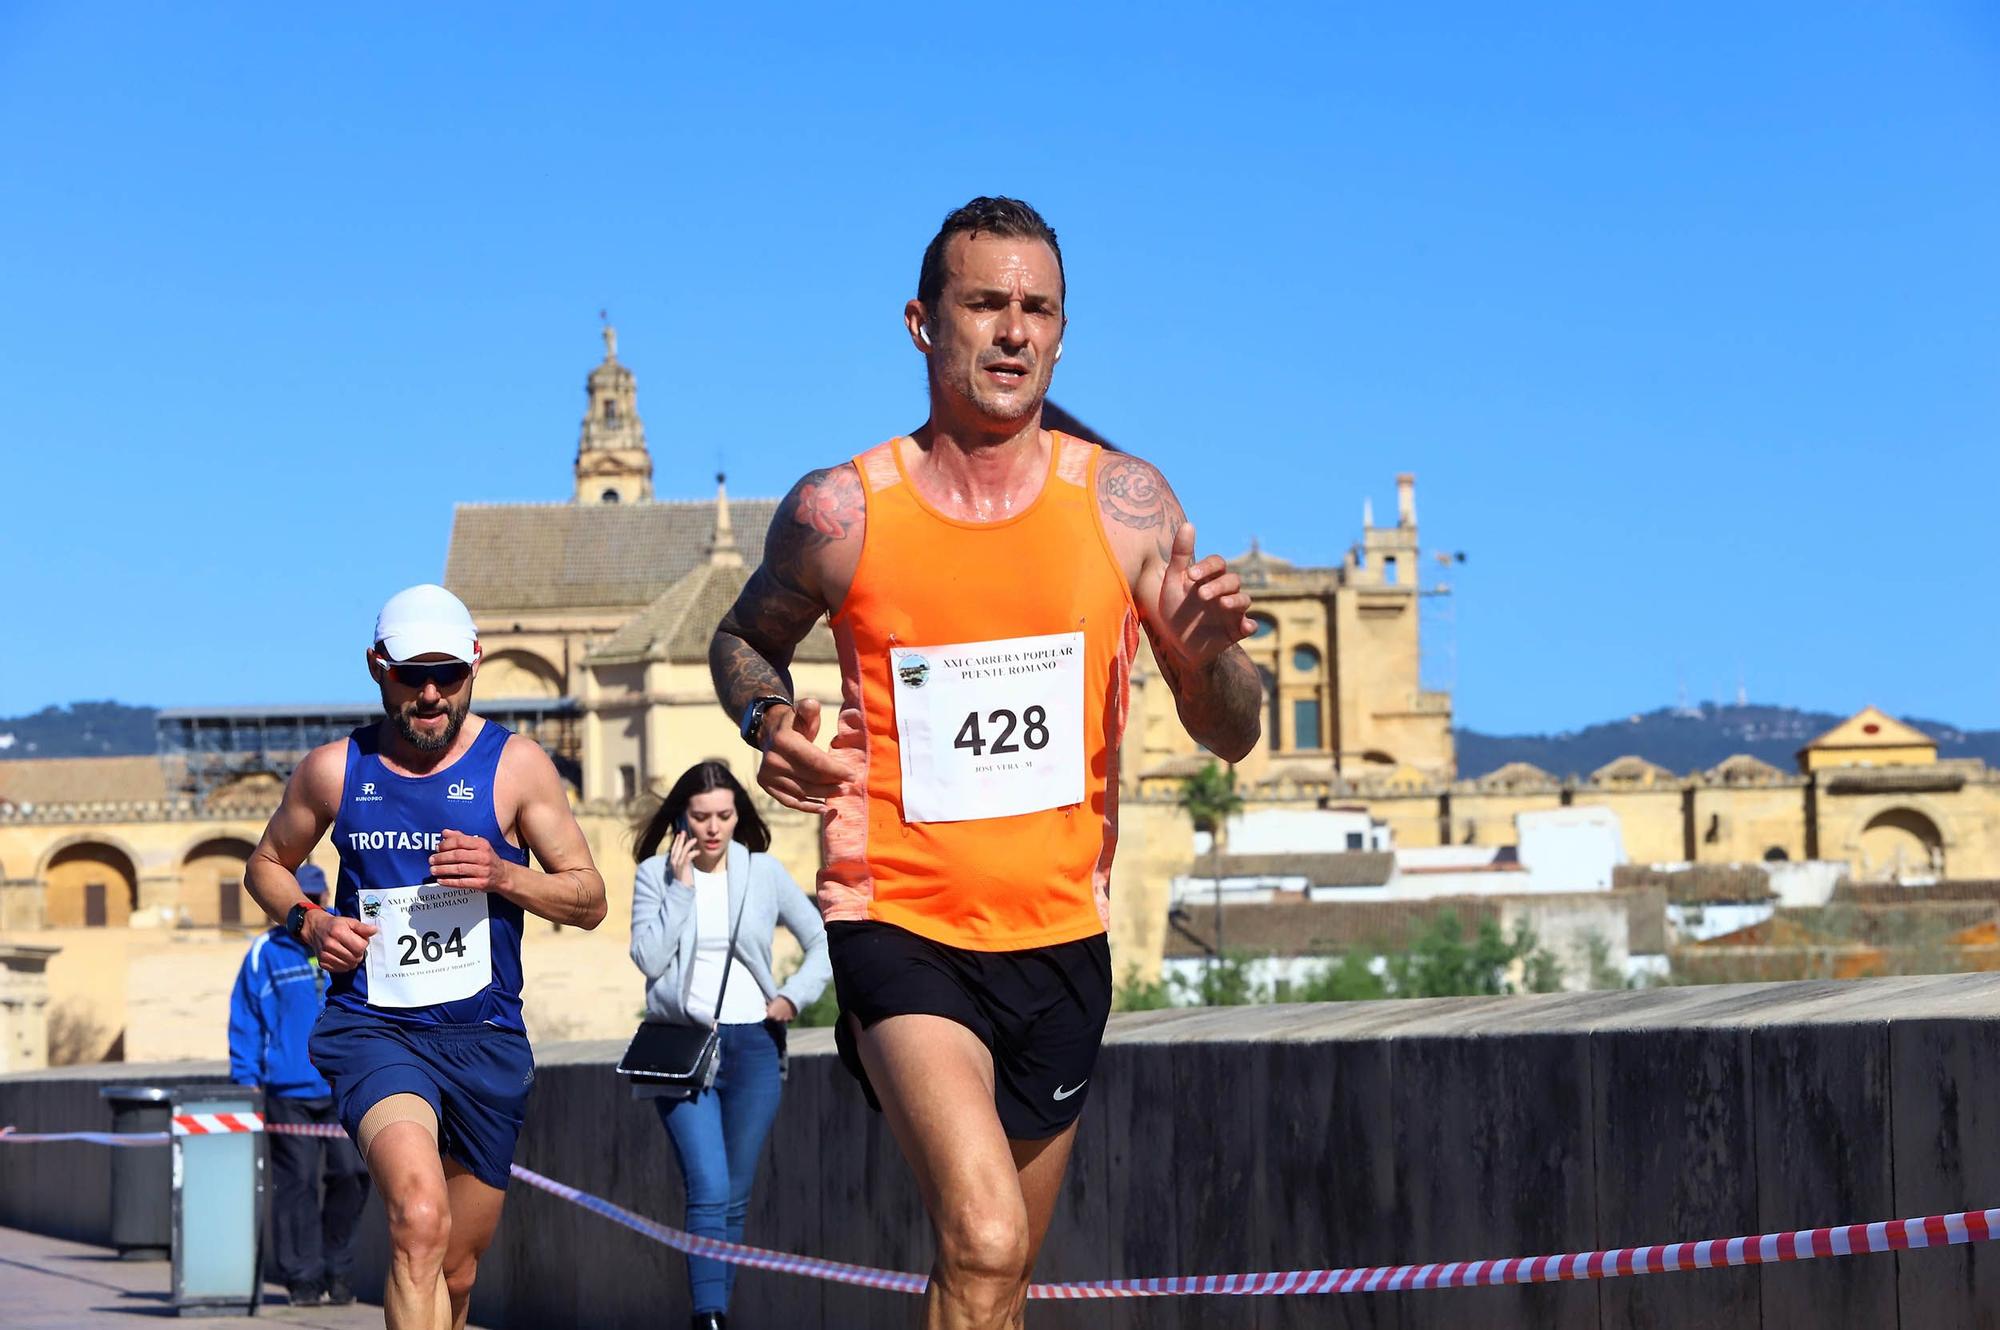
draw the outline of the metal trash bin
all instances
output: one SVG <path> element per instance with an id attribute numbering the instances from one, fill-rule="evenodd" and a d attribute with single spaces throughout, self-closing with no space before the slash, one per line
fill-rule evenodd
<path id="1" fill-rule="evenodd" d="M 174 1227 L 172 1299 L 176 1309 L 236 1309 L 253 1316 L 262 1297 L 263 1237 L 266 1216 L 268 1156 L 261 1089 L 233 1084 L 197 1084 L 176 1087 L 172 1107 L 172 1204 Z"/>
<path id="2" fill-rule="evenodd" d="M 109 1163 L 111 1179 L 111 1241 L 123 1260 L 167 1260 L 170 1255 L 172 1236 L 172 1186 L 171 1163 L 168 1150 L 128 1147 L 111 1150 Z M 167 1133 L 171 1120 L 171 1091 L 153 1086 L 113 1086 L 100 1089 L 100 1095 L 111 1107 L 113 1132 L 120 1134 Z"/>

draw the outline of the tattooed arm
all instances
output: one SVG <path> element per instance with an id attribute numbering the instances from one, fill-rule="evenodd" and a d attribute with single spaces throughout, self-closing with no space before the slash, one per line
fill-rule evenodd
<path id="1" fill-rule="evenodd" d="M 1262 686 L 1254 667 L 1239 645 L 1255 627 L 1247 617 L 1250 600 L 1219 555 L 1194 561 L 1195 533 L 1173 491 L 1155 467 L 1130 455 L 1106 455 L 1099 468 L 1098 497 L 1107 532 L 1124 566 L 1161 674 L 1174 694 L 1182 725 L 1202 746 L 1229 761 L 1240 761 L 1255 746 L 1261 730 Z"/>
<path id="2" fill-rule="evenodd" d="M 770 524 L 763 561 L 718 626 L 710 645 L 709 661 L 718 699 L 734 721 L 759 696 L 795 697 L 789 668 L 795 648 L 817 621 L 841 602 L 858 563 L 866 509 L 859 475 L 850 464 L 807 474 L 784 499 Z M 764 714 L 759 744 L 766 750 L 758 781 L 780 804 L 818 813 L 846 770 L 812 744 L 819 727 L 819 702 L 808 697 L 794 707 L 772 706 Z"/>

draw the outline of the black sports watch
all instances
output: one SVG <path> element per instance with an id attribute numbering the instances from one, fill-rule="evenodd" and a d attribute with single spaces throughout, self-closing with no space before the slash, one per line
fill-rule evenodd
<path id="1" fill-rule="evenodd" d="M 302 901 L 292 906 L 286 917 L 285 924 L 286 932 L 295 940 L 303 942 L 302 934 L 304 921 L 310 912 L 317 907 Z"/>
<path id="2" fill-rule="evenodd" d="M 745 742 L 754 748 L 762 748 L 758 735 L 764 715 L 773 705 L 794 706 L 792 699 L 774 695 L 756 697 L 745 708 L 740 725 L 740 733 Z"/>

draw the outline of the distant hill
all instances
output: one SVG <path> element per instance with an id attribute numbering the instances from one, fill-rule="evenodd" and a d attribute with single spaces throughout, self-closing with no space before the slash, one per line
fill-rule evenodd
<path id="1" fill-rule="evenodd" d="M 1687 709 L 1668 708 L 1556 735 L 1491 735 L 1464 728 L 1456 731 L 1460 775 L 1472 779 L 1513 761 L 1525 761 L 1559 776 L 1584 776 L 1617 757 L 1634 753 L 1682 774 L 1706 769 L 1735 753 L 1748 753 L 1789 772 L 1796 768 L 1796 750 L 1846 717 L 1781 707 L 1706 705 Z M 0 720 L 0 759 L 142 755 L 156 752 L 155 708 L 101 701 L 46 708 L 32 715 Z M 1945 723 L 1914 719 L 1908 721 L 1938 740 L 1942 757 L 1974 757 L 2000 768 L 2000 730 L 1970 731 Z"/>
<path id="2" fill-rule="evenodd" d="M 1845 716 L 1780 707 L 1705 705 L 1687 708 L 1664 708 L 1618 721 L 1551 735 L 1498 736 L 1465 729 L 1456 730 L 1459 771 L 1464 778 L 1475 778 L 1516 760 L 1530 763 L 1557 776 L 1584 776 L 1618 757 L 1633 753 L 1681 774 L 1705 770 L 1734 754 L 1747 753 L 1788 772 L 1796 770 L 1796 752 L 1813 738 L 1837 725 Z M 1900 717 L 1938 740 L 1940 758 L 1978 758 L 2000 768 L 2000 730 L 1969 731 L 1946 723 Z"/>
<path id="3" fill-rule="evenodd" d="M 31 715 L 0 720 L 0 760 L 38 758 L 144 755 L 156 752 L 155 723 L 157 708 L 128 706 L 111 701 L 73 703 L 66 707 L 51 706 Z"/>

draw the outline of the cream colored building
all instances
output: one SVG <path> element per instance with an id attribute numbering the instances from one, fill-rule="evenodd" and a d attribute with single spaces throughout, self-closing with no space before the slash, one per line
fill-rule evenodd
<path id="1" fill-rule="evenodd" d="M 1359 806 L 1387 825 L 1400 847 L 1511 844 L 1518 812 L 1598 805 L 1618 813 L 1628 855 L 1637 862 L 1737 862 L 1780 858 L 1845 860 L 1858 880 L 2000 877 L 2000 777 L 1977 762 L 1940 761 L 1926 736 L 1870 708 L 1807 746 L 1791 774 L 1742 756 L 1702 773 L 1676 774 L 1634 755 L 1573 781 L 1518 763 L 1474 780 L 1457 780 L 1450 695 L 1421 687 L 1419 622 L 1423 585 L 1413 477 L 1398 476 L 1395 524 L 1364 518 L 1360 538 L 1334 564 L 1298 565 L 1255 547 L 1235 563 L 1254 597 L 1259 633 L 1245 644 L 1268 686 L 1264 738 L 1237 771 L 1252 808 Z M 629 918 L 632 819 L 692 761 L 720 756 L 749 784 L 754 757 L 715 702 L 705 658 L 712 629 L 756 565 L 777 500 L 728 498 L 659 499 L 633 374 L 606 328 L 604 360 L 590 372 L 567 502 L 460 505 L 455 515 L 443 580 L 472 607 L 486 649 L 475 700 L 532 725 L 574 778 L 579 816 L 612 892 L 609 922 L 594 935 L 534 927 L 527 938 L 530 1025 L 536 1035 L 617 1035 L 638 1008 L 638 987 L 623 954 Z M 271 738 L 269 771 L 231 767 L 212 773 L 153 757 L 0 762 L 0 943 L 27 947 L 20 974 L 45 964 L 52 1053 L 57 1058 L 219 1056 L 228 988 L 248 933 L 263 925 L 240 891 L 243 864 L 296 754 Z M 1180 780 L 1208 761 L 1187 736 L 1149 656 L 1135 663 L 1114 897 L 1114 966 L 1154 975 L 1165 945 L 1168 884 L 1193 858 L 1192 833 L 1176 802 Z M 798 691 L 832 706 L 840 692 L 833 641 L 823 624 L 802 643 L 792 670 Z M 766 804 L 781 857 L 802 885 L 813 881 L 820 855 L 812 821 Z M 0 1032 L 0 1055 L 32 1059 L 37 1043 Z"/>

